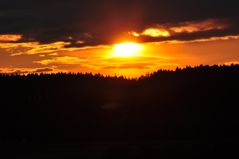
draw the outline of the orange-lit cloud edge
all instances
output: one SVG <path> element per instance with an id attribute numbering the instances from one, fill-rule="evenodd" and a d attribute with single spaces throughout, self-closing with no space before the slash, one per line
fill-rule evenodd
<path id="1" fill-rule="evenodd" d="M 168 37 L 179 34 L 185 33 L 189 33 L 204 32 L 214 30 L 222 30 L 226 29 L 230 27 L 230 23 L 225 20 L 213 19 L 205 19 L 207 20 L 195 21 L 188 22 L 184 22 L 177 24 L 166 24 L 164 25 L 156 24 L 145 29 L 141 32 L 137 32 L 133 31 L 128 33 L 131 35 L 137 37 L 143 36 L 156 37 Z"/>

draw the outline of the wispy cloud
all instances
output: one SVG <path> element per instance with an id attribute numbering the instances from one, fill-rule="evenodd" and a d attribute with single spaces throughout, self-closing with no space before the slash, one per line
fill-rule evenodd
<path id="1" fill-rule="evenodd" d="M 79 64 L 83 61 L 85 61 L 77 57 L 64 56 L 62 57 L 57 57 L 49 59 L 47 59 L 39 61 L 34 61 L 34 63 L 42 64 L 43 65 L 58 64 L 74 65 Z"/>
<path id="2" fill-rule="evenodd" d="M 172 44 L 180 44 L 189 43 L 204 42 L 218 41 L 233 40 L 237 40 L 239 39 L 239 35 L 228 35 L 230 36 L 214 37 L 204 38 L 192 40 L 168 40 L 157 42 L 152 42 L 155 44 L 169 43 Z"/>
<path id="3" fill-rule="evenodd" d="M 28 55 L 43 54 L 47 54 L 50 56 L 54 56 L 58 54 L 56 53 L 63 52 L 73 51 L 86 50 L 100 48 L 104 48 L 108 47 L 104 45 L 94 46 L 76 47 L 67 47 L 72 43 L 68 42 L 58 41 L 60 42 L 56 42 L 47 44 L 42 44 L 38 42 L 28 42 L 10 43 L 1 43 L 0 41 L 0 48 L 4 49 L 13 56 Z"/>
<path id="4" fill-rule="evenodd" d="M 12 55 L 10 56 L 16 56 L 25 54 L 29 55 L 40 54 L 50 54 L 55 52 L 58 51 L 73 50 L 73 48 L 64 48 L 71 43 L 65 42 L 58 42 L 47 44 L 41 44 L 37 42 L 23 42 L 21 43 L 0 43 L 0 48 L 2 48 L 4 49 Z"/>
<path id="5" fill-rule="evenodd" d="M 22 37 L 22 35 L 18 35 L 6 34 L 2 34 L 4 35 L 0 35 L 0 42 L 15 42 L 19 41 Z"/>
<path id="6" fill-rule="evenodd" d="M 143 36 L 156 37 L 168 37 L 179 34 L 185 33 L 190 34 L 200 32 L 205 32 L 215 30 L 222 30 L 227 28 L 231 25 L 226 21 L 224 20 L 214 19 L 208 19 L 204 20 L 198 21 L 193 21 L 183 22 L 175 24 L 166 24 L 162 25 L 158 24 L 152 26 L 145 29 L 140 33 L 136 32 L 129 32 L 130 35 L 137 37 Z"/>
<path id="7" fill-rule="evenodd" d="M 186 22 L 180 23 L 176 26 L 170 27 L 169 30 L 174 32 L 175 33 L 188 33 L 201 32 L 213 30 L 222 30 L 228 28 L 229 26 L 228 22 L 224 21 L 225 20 L 211 19 L 206 19 L 208 20 L 198 21 Z"/>
<path id="8" fill-rule="evenodd" d="M 124 58 L 90 58 L 92 59 L 67 56 L 64 56 L 60 57 L 54 57 L 50 59 L 35 61 L 33 62 L 36 63 L 47 66 L 52 65 L 76 65 L 79 67 L 83 67 L 91 69 L 99 70 L 100 69 L 149 69 L 160 68 L 158 67 L 169 65 L 174 66 L 178 66 L 178 64 L 172 61 L 175 60 L 171 58 L 157 57 L 138 57 L 132 58 L 128 60 Z"/>
<path id="9" fill-rule="evenodd" d="M 62 72 L 66 72 L 68 71 L 58 69 L 56 66 L 50 66 L 52 67 L 48 67 L 34 68 L 30 68 L 18 67 L 14 67 L 0 68 L 0 73 L 9 74 L 24 74 L 39 73 L 53 73 Z"/>

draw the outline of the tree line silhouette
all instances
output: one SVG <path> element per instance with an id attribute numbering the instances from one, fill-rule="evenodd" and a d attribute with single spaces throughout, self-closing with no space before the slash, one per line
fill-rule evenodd
<path id="1" fill-rule="evenodd" d="M 223 66 L 202 66 L 182 68 L 178 68 L 174 71 L 161 70 L 137 79 L 129 79 L 122 77 L 111 77 L 107 76 L 76 73 L 38 74 L 20 75 L 0 74 L 1 101 L 1 145 L 5 148 L 1 149 L 10 156 L 16 158 L 68 158 L 72 157 L 93 158 L 148 158 L 170 158 L 181 157 L 185 158 L 224 157 L 229 158 L 237 154 L 238 142 L 238 130 L 239 114 L 238 116 L 239 65 Z"/>

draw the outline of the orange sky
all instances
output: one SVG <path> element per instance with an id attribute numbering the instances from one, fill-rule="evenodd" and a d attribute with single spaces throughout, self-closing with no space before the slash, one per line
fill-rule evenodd
<path id="1" fill-rule="evenodd" d="M 142 52 L 139 56 L 127 57 L 116 57 L 112 56 L 114 50 L 112 45 L 106 45 L 87 47 L 75 48 L 73 47 L 67 48 L 63 46 L 69 45 L 65 42 L 58 42 L 47 44 L 40 44 L 36 42 L 25 42 L 18 43 L 4 42 L 0 42 L 0 71 L 5 73 L 20 72 L 24 73 L 41 72 L 49 73 L 54 72 L 83 72 L 100 73 L 104 75 L 121 75 L 129 77 L 138 77 L 150 73 L 159 69 L 174 69 L 177 67 L 184 67 L 188 65 L 193 66 L 202 64 L 206 65 L 220 64 L 239 63 L 239 36 L 226 36 L 226 37 L 203 39 L 191 41 L 167 41 L 161 42 L 141 43 L 143 48 Z M 14 37 L 8 36 L 2 38 L 2 39 L 7 38 L 14 41 Z M 15 36 L 15 38 L 19 38 L 19 36 Z"/>

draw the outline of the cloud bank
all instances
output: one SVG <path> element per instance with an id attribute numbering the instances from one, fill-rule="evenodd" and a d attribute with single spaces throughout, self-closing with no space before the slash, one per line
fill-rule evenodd
<path id="1" fill-rule="evenodd" d="M 90 0 L 86 1 L 82 0 L 60 0 L 56 1 L 36 0 L 32 1 L 28 0 L 24 0 L 20 1 L 16 0 L 2 0 L 0 3 L 0 42 L 36 42 L 44 44 L 54 43 L 60 41 L 69 44 L 63 47 L 78 47 L 102 45 L 109 45 L 121 39 L 131 39 L 143 42 L 162 41 L 170 39 L 175 40 L 193 40 L 203 38 L 209 38 L 213 36 L 226 36 L 239 34 L 239 22 L 236 1 L 232 0 L 210 0 L 212 1 L 204 0 L 197 1 L 187 0 L 150 0 L 146 1 L 140 0 L 134 0 L 130 1 L 122 0 Z M 130 32 L 135 34 L 127 34 Z"/>

